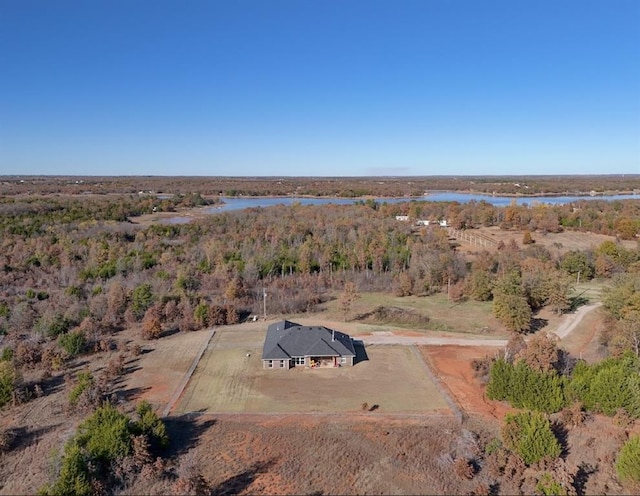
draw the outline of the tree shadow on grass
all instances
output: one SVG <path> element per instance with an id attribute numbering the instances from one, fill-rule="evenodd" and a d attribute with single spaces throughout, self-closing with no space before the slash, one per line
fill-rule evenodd
<path id="1" fill-rule="evenodd" d="M 564 458 L 569 454 L 568 441 L 568 432 L 565 426 L 560 422 L 553 422 L 551 425 L 551 429 L 556 438 L 560 444 L 562 451 L 560 456 Z"/>
<path id="2" fill-rule="evenodd" d="M 42 389 L 47 395 L 52 394 L 59 391 L 63 389 L 65 384 L 64 375 L 58 375 L 49 377 L 38 382 L 33 382 L 27 386 L 34 386 L 38 383 Z"/>
<path id="3" fill-rule="evenodd" d="M 538 318 L 536 317 L 531 319 L 531 322 L 530 333 L 534 333 L 542 329 L 548 325 L 548 319 Z"/>
<path id="4" fill-rule="evenodd" d="M 258 474 L 267 472 L 267 470 L 275 464 L 275 459 L 272 459 L 265 462 L 259 462 L 255 463 L 242 472 L 222 482 L 212 489 L 211 494 L 216 495 L 231 495 L 240 494 L 252 484 Z"/>
<path id="5" fill-rule="evenodd" d="M 169 329 L 165 330 L 160 334 L 159 339 L 171 336 L 180 332 L 181 331 L 177 328 L 171 328 L 173 329 Z"/>
<path id="6" fill-rule="evenodd" d="M 167 455 L 171 457 L 186 453 L 198 444 L 199 437 L 216 423 L 216 419 L 198 419 L 198 414 L 186 414 L 176 417 L 167 417 L 163 419 L 166 426 L 167 433 L 169 436 L 170 442 Z"/>
<path id="7" fill-rule="evenodd" d="M 23 449 L 38 441 L 43 436 L 52 431 L 56 430 L 61 425 L 59 424 L 44 426 L 31 429 L 27 427 L 21 427 L 10 429 L 8 433 L 9 439 L 9 449 L 14 450 L 18 450 Z"/>
<path id="8" fill-rule="evenodd" d="M 586 485 L 590 476 L 596 472 L 597 468 L 587 463 L 582 463 L 578 468 L 578 470 L 575 476 L 573 485 L 575 489 L 578 496 L 582 496 L 586 494 Z"/>
<path id="9" fill-rule="evenodd" d="M 573 297 L 569 298 L 569 306 L 566 313 L 572 313 L 576 311 L 580 307 L 589 304 L 589 299 L 582 295 L 578 295 Z"/>
<path id="10" fill-rule="evenodd" d="M 133 387 L 135 388 L 125 389 L 124 390 L 120 389 L 115 391 L 117 395 L 119 400 L 126 401 L 135 401 L 140 400 L 141 395 L 152 388 L 148 387 Z"/>

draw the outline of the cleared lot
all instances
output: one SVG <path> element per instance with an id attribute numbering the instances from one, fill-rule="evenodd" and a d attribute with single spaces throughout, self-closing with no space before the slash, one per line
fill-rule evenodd
<path id="1" fill-rule="evenodd" d="M 435 410 L 448 410 L 447 404 L 427 375 L 425 365 L 409 346 L 369 346 L 366 350 L 368 360 L 361 361 L 354 367 L 321 369 L 263 370 L 260 359 L 264 330 L 219 330 L 201 360 L 183 394 L 172 413 L 177 414 L 190 412 L 227 413 L 239 412 L 256 413 L 329 412 L 360 412 L 362 403 L 377 405 L 380 413 L 422 413 Z"/>

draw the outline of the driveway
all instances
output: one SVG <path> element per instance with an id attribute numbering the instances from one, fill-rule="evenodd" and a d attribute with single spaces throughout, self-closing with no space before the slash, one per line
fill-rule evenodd
<path id="1" fill-rule="evenodd" d="M 382 331 L 368 336 L 363 336 L 362 340 L 365 345 L 418 345 L 441 346 L 447 345 L 462 346 L 504 347 L 508 341 L 504 339 L 486 339 L 479 337 L 460 337 L 462 338 L 420 336 L 414 337 L 397 335 L 392 332 L 386 331 Z M 566 314 L 563 320 L 556 329 L 548 332 L 550 334 L 554 334 L 562 339 L 569 335 L 578 325 L 586 314 L 599 307 L 601 303 L 582 306 L 578 311 L 572 314 Z"/>

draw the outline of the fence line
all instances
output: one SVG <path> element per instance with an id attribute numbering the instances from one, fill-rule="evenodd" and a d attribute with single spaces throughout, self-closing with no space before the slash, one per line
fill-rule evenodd
<path id="1" fill-rule="evenodd" d="M 487 248 L 490 247 L 496 247 L 498 244 L 498 242 L 491 238 L 483 234 L 478 233 L 474 233 L 468 230 L 463 230 L 451 227 L 447 228 L 449 236 L 473 245 Z"/>

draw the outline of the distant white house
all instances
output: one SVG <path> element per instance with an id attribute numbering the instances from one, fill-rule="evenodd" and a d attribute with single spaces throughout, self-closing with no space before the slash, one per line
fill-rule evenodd
<path id="1" fill-rule="evenodd" d="M 447 220 L 432 221 L 430 220 L 422 219 L 416 221 L 416 225 L 421 226 L 430 226 L 437 225 L 441 227 L 448 227 L 449 225 Z"/>
<path id="2" fill-rule="evenodd" d="M 449 225 L 448 221 L 446 220 L 433 221 L 426 219 L 420 219 L 415 221 L 415 225 L 420 226 L 429 226 L 438 225 L 441 227 L 448 227 Z M 394 218 L 398 221 L 406 222 L 410 220 L 408 215 L 398 215 Z"/>

